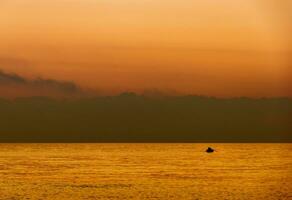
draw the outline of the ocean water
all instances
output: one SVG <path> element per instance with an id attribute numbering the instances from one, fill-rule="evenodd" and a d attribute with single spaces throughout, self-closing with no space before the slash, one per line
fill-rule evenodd
<path id="1" fill-rule="evenodd" d="M 42 199 L 59 200 L 67 199 L 71 200 L 80 199 L 171 199 L 183 200 L 210 199 L 214 200 L 235 199 L 258 200 L 270 200 L 292 199 L 292 144 L 197 144 L 192 144 L 0 144 L 0 200 Z M 205 149 L 209 146 L 214 147 L 217 151 L 211 154 L 205 153 Z"/>

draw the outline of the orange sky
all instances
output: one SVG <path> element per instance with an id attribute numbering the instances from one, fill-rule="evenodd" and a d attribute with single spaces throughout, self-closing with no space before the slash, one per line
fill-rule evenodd
<path id="1" fill-rule="evenodd" d="M 152 89 L 187 94 L 197 94 L 217 96 L 292 96 L 292 4 L 290 0 L 184 0 L 47 0 L 1 0 L 0 5 L 0 69 L 30 78 L 39 77 L 73 81 L 84 87 L 98 90 L 104 93 L 112 93 L 131 90 L 137 92 Z"/>

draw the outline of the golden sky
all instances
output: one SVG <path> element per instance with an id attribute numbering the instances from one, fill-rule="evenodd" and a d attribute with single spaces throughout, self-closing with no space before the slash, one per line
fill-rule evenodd
<path id="1" fill-rule="evenodd" d="M 27 78 L 41 77 L 59 80 L 73 81 L 82 87 L 89 88 L 110 94 L 125 91 L 143 92 L 144 90 L 155 89 L 172 93 L 195 94 L 218 96 L 292 96 L 292 2 L 287 0 L 150 0 L 0 0 L 0 69 L 10 73 L 16 73 Z"/>

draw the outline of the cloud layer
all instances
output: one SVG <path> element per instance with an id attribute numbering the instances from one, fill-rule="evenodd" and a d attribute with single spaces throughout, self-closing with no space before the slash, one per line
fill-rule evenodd
<path id="1" fill-rule="evenodd" d="M 151 98 L 131 93 L 125 93 L 119 96 L 105 97 L 101 96 L 93 98 L 63 100 L 34 97 L 20 98 L 13 100 L 0 100 L 0 142 L 209 142 L 292 142 L 292 100 L 284 98 L 262 99 L 237 98 L 223 99 L 194 96 L 184 96 L 157 98 Z"/>
<path id="2" fill-rule="evenodd" d="M 5 71 L 0 70 L 0 90 L 2 95 L 0 95 L 13 97 L 18 96 L 42 96 L 63 97 L 67 97 L 80 96 L 84 94 L 83 90 L 73 82 L 56 80 L 54 79 L 49 79 L 37 78 L 31 80 L 16 74 L 4 72 Z"/>

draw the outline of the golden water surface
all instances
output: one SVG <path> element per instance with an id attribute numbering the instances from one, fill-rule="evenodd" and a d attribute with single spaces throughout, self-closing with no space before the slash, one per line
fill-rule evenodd
<path id="1" fill-rule="evenodd" d="M 71 200 L 80 199 L 175 199 L 181 200 L 212 199 L 244 199 L 249 200 L 292 199 L 292 144 L 0 144 L 0 199 L 6 200 L 31 199 L 54 199 L 58 200 L 67 199 Z M 215 148 L 216 152 L 209 154 L 205 153 L 205 149 L 209 146 Z"/>

